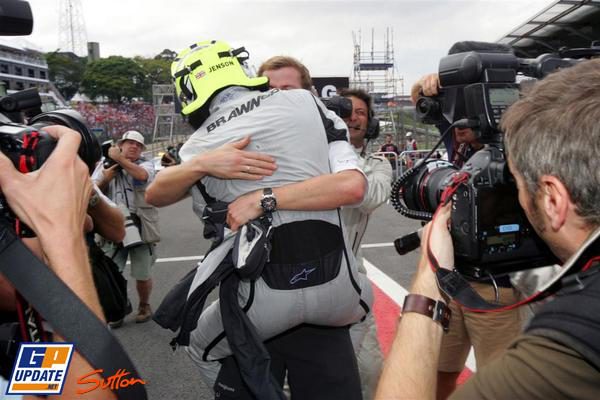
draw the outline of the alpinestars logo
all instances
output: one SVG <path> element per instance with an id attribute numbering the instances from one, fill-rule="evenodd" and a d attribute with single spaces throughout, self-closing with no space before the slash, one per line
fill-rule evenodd
<path id="1" fill-rule="evenodd" d="M 315 268 L 309 268 L 311 269 L 304 268 L 301 272 L 295 275 L 291 278 L 289 282 L 291 285 L 295 285 L 297 283 L 301 281 L 307 281 L 308 279 L 308 275 L 315 271 L 317 269 Z"/>
<path id="2" fill-rule="evenodd" d="M 31 394 L 40 395 L 61 394 L 73 351 L 73 344 L 69 343 L 21 343 L 18 354 L 9 383 L 6 394 Z"/>

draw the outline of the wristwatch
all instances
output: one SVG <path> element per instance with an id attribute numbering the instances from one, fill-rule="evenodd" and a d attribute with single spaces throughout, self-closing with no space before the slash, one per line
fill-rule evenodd
<path id="1" fill-rule="evenodd" d="M 88 205 L 88 208 L 93 208 L 99 203 L 100 199 L 100 197 L 98 193 L 94 190 L 92 195 L 90 197 Z"/>
<path id="2" fill-rule="evenodd" d="M 260 201 L 260 206 L 265 213 L 271 213 L 277 210 L 277 201 L 275 196 L 271 188 L 264 188 L 262 197 Z"/>
<path id="3" fill-rule="evenodd" d="M 402 314 L 412 312 L 421 314 L 431 318 L 442 325 L 444 332 L 448 332 L 451 315 L 451 309 L 442 301 L 437 301 L 425 296 L 417 294 L 410 294 L 405 297 L 404 304 L 401 310 Z"/>

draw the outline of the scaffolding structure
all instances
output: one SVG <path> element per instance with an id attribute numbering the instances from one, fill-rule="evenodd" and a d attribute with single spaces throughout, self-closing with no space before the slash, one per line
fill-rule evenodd
<path id="1" fill-rule="evenodd" d="M 176 135 L 175 140 L 179 140 L 178 136 L 186 136 L 192 133 L 191 128 L 183 120 L 180 114 L 175 108 L 174 97 L 175 99 L 175 87 L 171 84 L 158 84 L 152 86 L 153 103 L 155 115 L 155 120 L 154 124 L 152 142 L 165 141 L 168 143 L 174 143 L 174 134 Z"/>
<path id="2" fill-rule="evenodd" d="M 361 31 L 353 32 L 354 53 L 353 58 L 353 75 L 351 81 L 351 86 L 365 90 L 372 96 L 376 105 L 393 101 L 398 95 L 397 85 L 400 84 L 403 92 L 402 82 L 402 78 L 396 77 L 395 69 L 394 56 L 393 29 L 387 27 L 382 50 L 375 50 L 375 36 L 374 27 L 371 31 L 371 38 L 370 49 L 364 47 L 362 41 L 362 35 Z"/>
<path id="3" fill-rule="evenodd" d="M 81 4 L 80 0 L 60 0 L 59 9 L 59 41 L 58 46 L 61 52 L 72 52 L 80 57 L 87 57 L 88 52 L 87 47 L 87 33 Z"/>

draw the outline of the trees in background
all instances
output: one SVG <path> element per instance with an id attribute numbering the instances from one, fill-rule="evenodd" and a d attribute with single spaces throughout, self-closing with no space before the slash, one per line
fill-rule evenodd
<path id="1" fill-rule="evenodd" d="M 152 98 L 151 88 L 153 84 L 171 84 L 170 71 L 170 64 L 177 54 L 169 49 L 165 49 L 153 58 L 146 58 L 138 56 L 131 58 L 119 56 L 112 56 L 88 63 L 86 58 L 80 58 L 68 53 L 50 53 L 46 54 L 49 70 L 49 77 L 64 97 L 70 99 L 78 91 L 85 94 L 91 99 L 103 97 L 114 103 L 119 103 L 136 98 L 151 102 Z"/>
<path id="2" fill-rule="evenodd" d="M 72 53 L 61 53 L 54 52 L 46 54 L 46 59 L 49 71 L 49 79 L 55 86 L 65 99 L 70 99 L 76 94 L 82 81 L 87 62 L 87 58 L 80 58 Z"/>

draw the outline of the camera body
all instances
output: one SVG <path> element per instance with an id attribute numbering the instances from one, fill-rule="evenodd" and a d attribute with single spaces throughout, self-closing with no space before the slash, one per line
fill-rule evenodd
<path id="1" fill-rule="evenodd" d="M 557 261 L 545 243 L 541 240 L 532 227 L 518 201 L 518 192 L 512 176 L 508 170 L 503 152 L 498 147 L 488 146 L 473 155 L 458 173 L 469 173 L 469 178 L 466 183 L 459 185 L 452 198 L 453 202 L 451 213 L 451 230 L 457 267 L 461 273 L 476 278 L 483 278 L 490 274 L 494 275 L 552 264 Z"/>
<path id="2" fill-rule="evenodd" d="M 100 146 L 97 139 L 86 126 L 83 118 L 78 112 L 69 109 L 52 111 L 45 113 L 38 113 L 41 102 L 37 89 L 28 89 L 30 90 L 15 93 L 0 98 L 0 151 L 10 159 L 18 170 L 23 173 L 34 171 L 40 168 L 50 155 L 56 146 L 56 140 L 42 130 L 45 126 L 62 125 L 70 128 L 78 132 L 82 138 L 78 153 L 80 158 L 86 163 L 91 175 L 101 154 Z M 4 197 L 0 194 L 0 216 L 6 218 L 15 229 L 17 234 L 23 237 L 31 237 L 35 234 L 24 224 L 15 224 L 15 217 Z M 30 116 L 28 125 L 24 125 L 23 114 Z"/>
<path id="3" fill-rule="evenodd" d="M 557 69 L 573 65 L 580 60 L 561 58 L 555 55 L 543 55 L 535 59 L 520 59 L 510 53 L 485 53 L 472 51 L 450 55 L 440 60 L 439 77 L 443 91 L 436 97 L 421 96 L 417 102 L 417 115 L 425 123 L 456 123 L 460 126 L 473 128 L 477 141 L 485 146 L 473 155 L 460 170 L 448 162 L 429 160 L 419 164 L 404 174 L 394 186 L 392 201 L 398 210 L 409 217 L 428 220 L 439 204 L 442 194 L 446 188 L 452 185 L 459 175 L 468 177 L 454 191 L 450 230 L 454 246 L 456 267 L 461 273 L 477 279 L 492 275 L 499 275 L 514 271 L 554 264 L 557 260 L 532 227 L 518 201 L 518 194 L 514 178 L 509 171 L 504 150 L 500 120 L 505 110 L 519 99 L 519 85 L 516 78 L 518 72 L 540 79 Z M 585 55 L 598 55 L 600 49 L 593 48 Z M 407 208 L 398 205 L 400 195 Z"/>

